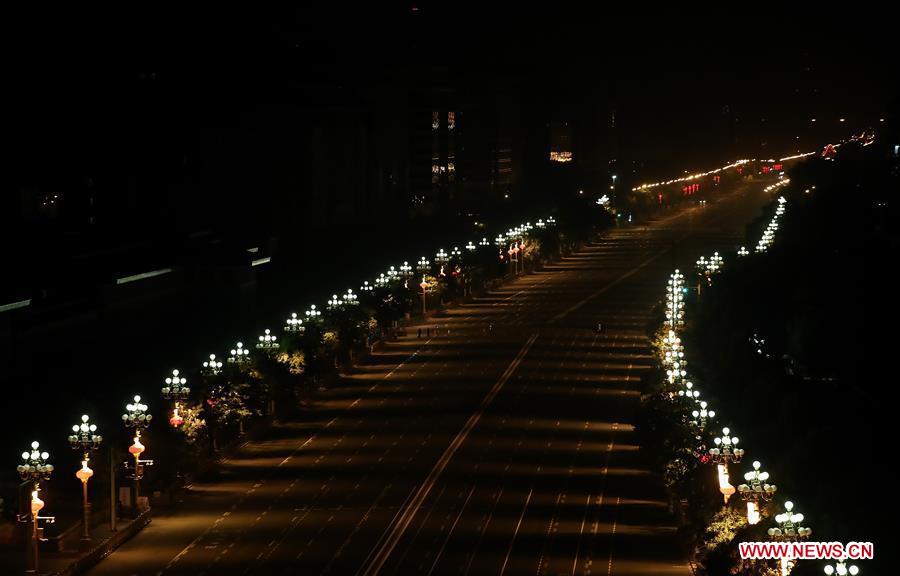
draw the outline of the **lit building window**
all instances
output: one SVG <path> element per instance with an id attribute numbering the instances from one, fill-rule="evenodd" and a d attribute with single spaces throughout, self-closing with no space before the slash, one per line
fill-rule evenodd
<path id="1" fill-rule="evenodd" d="M 431 169 L 432 174 L 431 177 L 432 184 L 438 184 L 440 180 L 440 176 L 442 171 L 442 167 L 441 167 L 439 162 L 439 158 L 433 156 L 432 160 Z"/>
<path id="2" fill-rule="evenodd" d="M 550 151 L 550 160 L 554 162 L 564 163 L 572 161 L 572 153 L 569 151 Z"/>
<path id="3" fill-rule="evenodd" d="M 448 111 L 447 120 L 448 130 L 454 130 L 456 125 L 456 120 L 455 111 Z"/>

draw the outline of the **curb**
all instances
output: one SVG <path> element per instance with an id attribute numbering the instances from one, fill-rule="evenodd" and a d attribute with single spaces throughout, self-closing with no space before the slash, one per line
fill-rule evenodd
<path id="1" fill-rule="evenodd" d="M 143 512 L 126 527 L 118 531 L 106 540 L 89 551 L 63 569 L 52 573 L 51 576 L 73 576 L 81 574 L 98 563 L 112 552 L 139 532 L 152 521 L 152 511 L 149 509 Z"/>

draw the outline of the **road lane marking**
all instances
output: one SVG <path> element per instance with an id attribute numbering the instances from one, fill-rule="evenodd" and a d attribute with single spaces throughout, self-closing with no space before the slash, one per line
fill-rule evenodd
<path id="1" fill-rule="evenodd" d="M 620 283 L 638 272 L 669 251 L 669 248 L 666 248 L 625 273 L 595 292 L 551 318 L 548 323 L 555 323 Z"/>
<path id="2" fill-rule="evenodd" d="M 449 531 L 427 575 L 431 576 L 441 557 L 449 540 L 467 505 L 475 489 L 475 485 L 473 485 Z"/>
<path id="3" fill-rule="evenodd" d="M 505 572 L 510 556 L 512 552 L 517 535 L 522 523 L 533 493 L 533 487 L 529 492 L 521 514 L 515 529 L 511 542 L 498 576 L 502 576 Z"/>
<path id="4" fill-rule="evenodd" d="M 390 530 L 390 536 L 380 546 L 373 549 L 375 553 L 371 561 L 364 564 L 362 574 L 366 576 L 372 576 L 377 575 L 404 534 L 436 482 L 456 452 L 477 424 L 485 411 L 520 364 L 538 337 L 536 332 L 525 343 L 514 360 L 510 364 L 485 397 L 476 411 L 469 419 L 448 447 L 432 469 L 425 481 L 419 488 L 409 505 Z"/>
<path id="5" fill-rule="evenodd" d="M 586 520 L 590 507 L 591 494 L 588 494 L 586 499 L 585 510 L 580 528 L 578 540 L 577 539 L 576 553 L 573 562 L 571 576 L 575 576 L 577 568 L 578 561 Z"/>

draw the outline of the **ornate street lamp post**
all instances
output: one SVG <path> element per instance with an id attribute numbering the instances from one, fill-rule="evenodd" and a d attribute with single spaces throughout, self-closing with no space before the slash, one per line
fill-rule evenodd
<path id="1" fill-rule="evenodd" d="M 207 361 L 204 361 L 200 370 L 202 375 L 211 377 L 219 374 L 222 370 L 223 363 L 217 359 L 216 354 L 210 354 Z"/>
<path id="2" fill-rule="evenodd" d="M 141 459 L 141 456 L 146 449 L 141 442 L 142 431 L 149 427 L 153 417 L 147 413 L 148 406 L 142 403 L 140 395 L 135 395 L 132 403 L 126 404 L 126 412 L 121 416 L 126 428 L 133 428 L 135 432 L 132 445 L 127 449 L 134 458 L 133 479 L 133 504 L 132 511 L 136 516 L 138 511 L 140 492 L 140 482 L 142 478 L 144 465 L 152 465 L 154 461 Z"/>
<path id="3" fill-rule="evenodd" d="M 839 576 L 847 576 L 845 575 L 855 576 L 861 572 L 856 565 L 850 565 L 849 568 L 846 564 L 846 560 L 838 560 L 834 566 L 829 564 L 824 567 L 824 573 L 828 576 L 836 575 Z"/>
<path id="4" fill-rule="evenodd" d="M 422 297 L 422 314 L 424 318 L 426 311 L 426 297 L 428 284 L 424 275 L 423 274 L 422 280 L 419 285 L 422 291 L 421 293 Z"/>
<path id="5" fill-rule="evenodd" d="M 315 305 L 311 305 L 309 309 L 305 313 L 306 318 L 308 323 L 317 323 L 321 321 L 322 312 L 317 309 Z"/>
<path id="6" fill-rule="evenodd" d="M 701 430 L 705 429 L 709 418 L 715 418 L 715 410 L 708 410 L 708 405 L 706 401 L 699 401 L 699 410 L 693 410 L 692 412 L 693 424 Z"/>
<path id="7" fill-rule="evenodd" d="M 407 262 L 409 261 L 405 261 L 399 268 L 400 272 L 400 276 L 404 279 L 404 282 L 408 281 L 409 278 L 412 277 L 413 270 L 412 266 Z"/>
<path id="8" fill-rule="evenodd" d="M 423 255 L 417 263 L 416 269 L 419 274 L 424 275 L 430 272 L 430 263 Z"/>
<path id="9" fill-rule="evenodd" d="M 747 511 L 748 523 L 752 525 L 759 523 L 760 516 L 758 507 L 760 500 L 767 502 L 773 498 L 777 490 L 777 486 L 768 483 L 769 476 L 768 472 L 760 471 L 761 465 L 759 461 L 752 462 L 753 470 L 745 474 L 744 477 L 747 483 L 738 486 L 738 491 L 741 497 L 747 504 Z"/>
<path id="10" fill-rule="evenodd" d="M 684 305 L 683 290 L 684 277 L 677 268 L 667 281 L 666 312 L 667 325 L 670 331 L 677 331 L 683 324 L 683 309 Z"/>
<path id="11" fill-rule="evenodd" d="M 227 359 L 228 363 L 240 366 L 247 364 L 250 360 L 249 356 L 250 350 L 244 347 L 242 342 L 238 341 L 236 344 L 235 348 L 230 351 L 230 357 Z"/>
<path id="12" fill-rule="evenodd" d="M 88 498 L 88 481 L 94 474 L 88 464 L 92 455 L 100 446 L 102 442 L 102 436 L 96 434 L 97 426 L 91 423 L 88 415 L 82 415 L 80 424 L 72 425 L 72 433 L 68 438 L 71 448 L 79 451 L 83 454 L 82 467 L 75 474 L 82 484 L 83 506 L 83 532 L 81 540 L 82 549 L 86 549 L 90 547 L 91 505 Z"/>
<path id="13" fill-rule="evenodd" d="M 735 487 L 729 483 L 728 463 L 739 463 L 745 450 L 736 447 L 739 442 L 739 438 L 730 436 L 730 429 L 726 427 L 722 429 L 722 436 L 714 438 L 715 447 L 709 450 L 710 461 L 717 466 L 720 490 L 726 504 L 735 491 Z"/>
<path id="14" fill-rule="evenodd" d="M 35 441 L 31 443 L 31 450 L 22 453 L 23 464 L 17 465 L 17 471 L 23 481 L 31 484 L 30 514 L 19 515 L 17 521 L 31 525 L 26 546 L 27 562 L 31 565 L 26 573 L 37 574 L 39 570 L 39 543 L 43 538 L 43 529 L 38 525 L 41 520 L 51 523 L 55 522 L 55 517 L 39 515 L 45 504 L 39 497 L 40 487 L 40 482 L 49 480 L 54 469 L 53 465 L 48 463 L 49 453 L 45 451 L 39 451 L 39 442 Z"/>
<path id="15" fill-rule="evenodd" d="M 800 522 L 804 520 L 803 514 L 793 512 L 794 506 L 791 501 L 786 501 L 784 505 L 785 512 L 775 515 L 776 527 L 767 529 L 768 536 L 773 540 L 785 542 L 795 542 L 805 540 L 810 536 L 812 532 L 811 528 L 800 526 Z M 793 568 L 793 560 L 783 557 L 780 560 L 780 570 L 782 576 L 788 576 Z"/>
<path id="16" fill-rule="evenodd" d="M 259 336 L 256 348 L 261 350 L 272 351 L 276 350 L 280 347 L 276 336 L 272 335 L 270 329 L 265 329 L 264 334 Z"/>
<path id="17" fill-rule="evenodd" d="M 284 331 L 287 333 L 303 334 L 305 331 L 305 326 L 303 326 L 303 321 L 298 317 L 296 313 L 292 313 L 290 317 L 286 321 L 284 328 Z"/>
<path id="18" fill-rule="evenodd" d="M 163 398 L 174 402 L 173 413 L 169 420 L 170 425 L 174 428 L 178 428 L 183 422 L 183 417 L 178 413 L 181 408 L 181 403 L 189 397 L 191 390 L 187 385 L 187 379 L 181 376 L 178 369 L 172 371 L 172 376 L 165 379 L 165 384 L 161 389 L 161 394 Z"/>

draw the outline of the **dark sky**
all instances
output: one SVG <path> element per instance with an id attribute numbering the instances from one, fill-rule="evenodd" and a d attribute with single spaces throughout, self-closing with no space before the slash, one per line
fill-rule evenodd
<path id="1" fill-rule="evenodd" d="M 53 11 L 19 8 L 2 18 L 8 65 L 5 73 L 4 137 L 13 149 L 14 164 L 26 181 L 30 172 L 65 168 L 65 150 L 95 138 L 114 139 L 118 127 L 156 121 L 161 108 L 129 96 L 136 82 L 148 77 L 164 77 L 174 89 L 158 98 L 179 99 L 180 114 L 207 122 L 237 117 L 243 108 L 291 84 L 323 81 L 352 87 L 420 73 L 429 66 L 446 66 L 449 77 L 477 93 L 507 82 L 529 93 L 552 116 L 569 118 L 587 110 L 600 119 L 615 107 L 626 139 L 638 155 L 659 156 L 674 148 L 702 151 L 707 131 L 729 116 L 747 126 L 765 119 L 774 131 L 791 130 L 809 116 L 852 118 L 859 126 L 881 116 L 895 89 L 898 65 L 889 45 L 885 14 L 831 9 L 822 4 L 790 14 L 761 5 L 728 15 L 721 9 L 660 12 L 649 5 L 629 11 L 594 10 L 581 5 L 527 8 L 523 3 L 493 5 L 489 8 L 460 4 L 390 4 L 360 9 L 349 4 L 311 9 L 305 4 L 264 9 L 253 5 L 167 8 L 152 4 L 126 8 Z M 58 158 L 49 167 L 39 159 Z"/>

